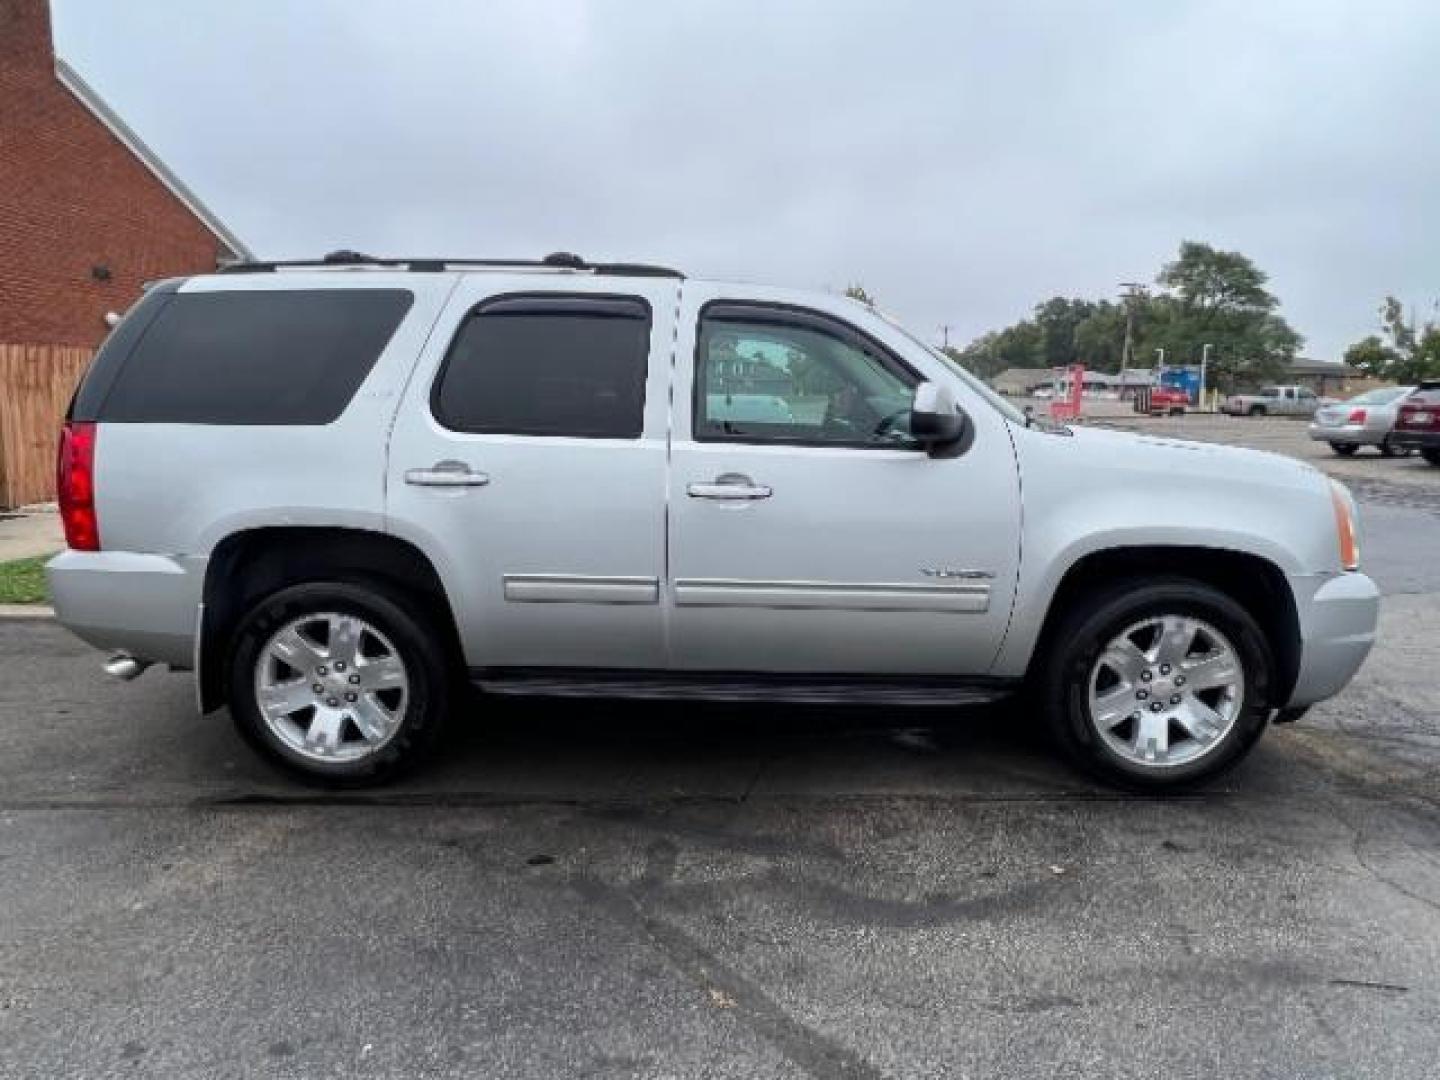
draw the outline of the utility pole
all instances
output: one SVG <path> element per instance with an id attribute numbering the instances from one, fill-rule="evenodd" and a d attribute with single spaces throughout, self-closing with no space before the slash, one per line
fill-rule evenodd
<path id="1" fill-rule="evenodd" d="M 1132 282 L 1121 283 L 1126 310 L 1125 336 L 1122 351 L 1122 360 L 1120 374 L 1121 399 L 1124 399 L 1127 369 L 1132 366 L 1133 356 L 1133 333 L 1134 311 L 1137 301 L 1146 295 L 1146 287 L 1142 283 Z"/>
<path id="2" fill-rule="evenodd" d="M 950 328 L 949 324 L 942 324 L 940 328 L 942 331 L 942 350 L 948 350 L 949 346 L 949 332 Z"/>
<path id="3" fill-rule="evenodd" d="M 1203 343 L 1202 348 L 1202 354 L 1199 379 L 1198 407 L 1204 409 L 1208 363 L 1210 352 L 1213 347 L 1212 343 Z"/>

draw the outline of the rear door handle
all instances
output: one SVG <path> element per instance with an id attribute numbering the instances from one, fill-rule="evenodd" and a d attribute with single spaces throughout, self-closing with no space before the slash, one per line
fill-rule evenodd
<path id="1" fill-rule="evenodd" d="M 772 488 L 766 485 L 755 484 L 749 477 L 736 473 L 727 473 L 716 477 L 714 481 L 692 483 L 687 486 L 687 493 L 690 497 L 717 500 L 742 501 L 752 501 L 770 498 L 773 493 Z"/>
<path id="2" fill-rule="evenodd" d="M 440 487 L 476 487 L 488 485 L 490 481 L 488 474 L 473 470 L 465 463 L 452 460 L 440 461 L 428 469 L 409 469 L 404 474 L 404 479 L 407 484 L 417 486 Z"/>

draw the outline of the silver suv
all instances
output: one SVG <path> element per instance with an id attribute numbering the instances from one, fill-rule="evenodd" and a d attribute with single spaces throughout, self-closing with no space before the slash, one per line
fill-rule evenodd
<path id="1" fill-rule="evenodd" d="M 1263 453 L 1035 422 L 875 310 L 840 296 L 690 279 L 655 266 L 590 264 L 566 254 L 527 264 L 333 255 L 319 262 L 254 264 L 152 287 L 110 336 L 76 395 L 64 429 L 58 478 L 69 548 L 47 567 L 59 618 L 81 638 L 112 652 L 111 673 L 131 677 L 153 662 L 195 672 L 202 712 L 227 705 L 243 737 L 275 763 L 320 782 L 350 784 L 387 779 L 433 746 L 469 684 L 489 695 L 564 695 L 957 705 L 1019 694 L 1073 759 L 1110 782 L 1153 790 L 1196 782 L 1235 764 L 1266 728 L 1341 690 L 1374 641 L 1378 591 L 1358 568 L 1355 507 L 1347 492 L 1304 464 Z"/>

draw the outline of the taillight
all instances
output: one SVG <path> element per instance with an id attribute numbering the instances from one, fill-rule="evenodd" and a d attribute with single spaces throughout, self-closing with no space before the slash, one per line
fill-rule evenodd
<path id="1" fill-rule="evenodd" d="M 1351 410 L 1346 423 L 1357 424 L 1362 424 L 1366 421 L 1367 415 L 1367 411 L 1361 407 Z"/>
<path id="2" fill-rule="evenodd" d="M 57 496 L 67 544 L 70 549 L 85 551 L 100 550 L 100 542 L 94 495 L 94 459 L 96 428 L 95 423 L 67 421 L 62 429 L 59 447 L 57 475 Z"/>

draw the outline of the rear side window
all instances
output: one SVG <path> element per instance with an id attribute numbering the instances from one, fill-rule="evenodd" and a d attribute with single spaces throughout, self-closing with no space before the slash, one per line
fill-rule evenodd
<path id="1" fill-rule="evenodd" d="M 442 425 L 459 432 L 637 439 L 642 431 L 651 320 L 649 305 L 636 297 L 535 295 L 502 297 L 483 303 L 468 316 L 457 333 L 432 393 L 432 410 Z"/>
<path id="2" fill-rule="evenodd" d="M 151 312 L 146 326 L 116 370 L 102 401 L 90 403 L 101 421 L 238 425 L 320 425 L 334 421 L 343 412 L 411 306 L 414 294 L 406 290 L 339 289 L 173 293 Z M 76 412 L 90 395 L 82 389 Z"/>

